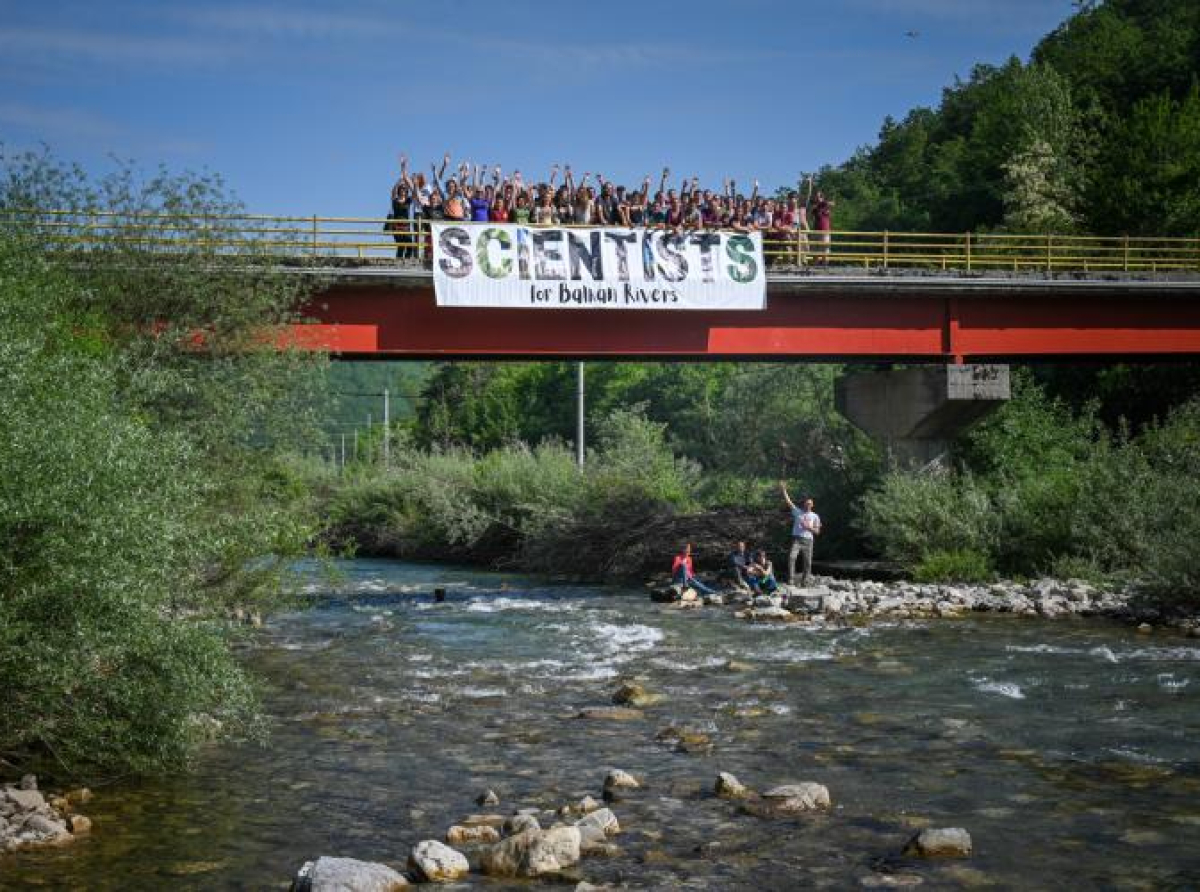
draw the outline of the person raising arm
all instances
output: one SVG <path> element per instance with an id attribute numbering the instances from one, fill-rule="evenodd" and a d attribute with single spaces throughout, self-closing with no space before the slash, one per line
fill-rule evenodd
<path id="1" fill-rule="evenodd" d="M 792 527 L 791 532 L 792 544 L 789 552 L 788 573 L 788 584 L 795 584 L 795 566 L 797 557 L 803 556 L 801 585 L 806 588 L 811 581 L 811 573 L 814 539 L 821 531 L 821 519 L 813 510 L 814 504 L 811 498 L 803 498 L 801 506 L 797 506 L 789 496 L 785 481 L 779 481 L 783 496 L 792 514 Z"/>

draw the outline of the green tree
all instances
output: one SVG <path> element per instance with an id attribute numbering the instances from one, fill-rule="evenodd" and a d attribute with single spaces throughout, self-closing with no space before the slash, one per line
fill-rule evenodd
<path id="1" fill-rule="evenodd" d="M 256 725 L 252 686 L 229 650 L 228 606 L 265 606 L 279 597 L 282 570 L 317 528 L 276 476 L 278 451 L 304 442 L 309 399 L 321 368 L 313 360 L 276 349 L 276 327 L 292 319 L 303 292 L 269 269 L 269 249 L 249 249 L 226 265 L 197 221 L 233 208 L 216 181 L 159 174 L 143 181 L 127 168 L 97 182 L 44 154 L 4 156 L 0 193 L 0 371 L 0 572 L 0 687 L 6 694 L 6 721 L 0 724 L 0 761 L 56 772 L 166 770 L 184 763 L 203 741 L 247 733 Z M 116 224 L 141 221 L 150 235 L 172 233 L 179 250 L 165 253 L 128 240 Z M 81 250 L 48 235 L 79 234 L 94 208 L 118 209 Z M 61 210 L 50 231 L 33 207 Z"/>

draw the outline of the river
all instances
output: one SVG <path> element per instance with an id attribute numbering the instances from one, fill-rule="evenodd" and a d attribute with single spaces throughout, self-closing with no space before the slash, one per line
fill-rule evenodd
<path id="1" fill-rule="evenodd" d="M 542 585 L 521 577 L 367 560 L 343 562 L 344 578 L 311 609 L 276 616 L 244 646 L 246 659 L 263 678 L 271 729 L 268 745 L 233 745 L 208 751 L 190 776 L 101 787 L 87 809 L 95 834 L 66 847 L 0 858 L 0 886 L 105 889 L 283 889 L 303 860 L 326 853 L 402 865 L 411 846 L 477 811 L 473 797 L 488 787 L 500 793 L 504 813 L 521 806 L 555 807 L 599 790 L 608 767 L 621 767 L 644 780 L 646 789 L 613 806 L 623 826 L 618 857 L 584 859 L 582 878 L 642 889 L 772 890 L 862 887 L 897 877 L 931 888 L 1192 888 L 1200 886 L 1200 645 L 1165 632 L 1147 635 L 1104 621 L 983 619 L 895 622 L 826 630 L 744 625 L 721 607 L 683 613 L 651 604 L 641 591 Z M 808 779 L 828 785 L 835 805 L 830 812 L 777 821 L 751 816 L 709 793 L 717 771 L 729 771 L 755 790 Z M 919 862 L 897 856 L 907 838 L 920 826 L 965 826 L 976 846 L 971 859 Z M 636 679 L 667 699 L 633 722 L 579 719 L 582 708 L 605 705 L 620 679 Z M 668 725 L 708 734 L 713 747 L 685 752 L 655 738 Z M 508 888 L 473 874 L 467 887 Z M 447 603 L 434 603 L 433 587 L 446 587 Z"/>

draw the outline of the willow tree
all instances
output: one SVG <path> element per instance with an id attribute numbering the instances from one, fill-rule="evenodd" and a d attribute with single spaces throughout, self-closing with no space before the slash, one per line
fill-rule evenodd
<path id="1" fill-rule="evenodd" d="M 280 595 L 283 570 L 316 529 L 313 520 L 282 483 L 278 457 L 307 437 L 313 394 L 321 379 L 321 361 L 280 349 L 279 328 L 294 319 L 306 295 L 297 278 L 279 274 L 277 241 L 266 234 L 231 249 L 221 230 L 240 209 L 217 178 L 160 172 L 144 178 L 126 164 L 99 181 L 44 154 L 0 155 L 0 462 L 0 685 L 6 719 L 0 723 L 0 764 L 61 774 L 162 771 L 184 764 L 203 742 L 255 730 L 256 707 L 252 683 L 230 652 L 228 613 L 235 604 L 258 609 Z"/>

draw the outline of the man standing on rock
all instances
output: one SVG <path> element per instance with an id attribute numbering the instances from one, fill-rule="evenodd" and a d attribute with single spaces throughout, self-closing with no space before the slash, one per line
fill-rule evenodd
<path id="1" fill-rule="evenodd" d="M 821 531 L 821 522 L 819 516 L 813 510 L 814 504 L 811 498 L 802 499 L 802 507 L 798 507 L 790 498 L 784 481 L 780 481 L 781 490 L 792 514 L 792 541 L 788 563 L 788 584 L 795 584 L 795 568 L 797 557 L 803 555 L 803 574 L 801 586 L 806 588 L 811 580 L 811 574 L 814 540 Z"/>

